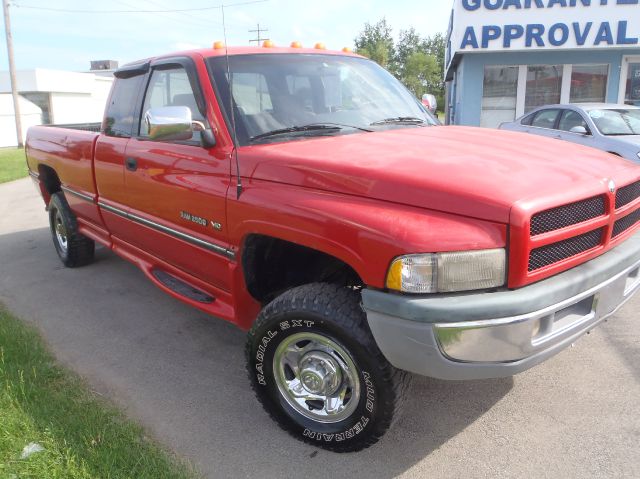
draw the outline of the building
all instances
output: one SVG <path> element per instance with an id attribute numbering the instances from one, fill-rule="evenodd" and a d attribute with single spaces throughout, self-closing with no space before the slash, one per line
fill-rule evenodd
<path id="1" fill-rule="evenodd" d="M 512 120 L 541 105 L 559 103 L 602 102 L 640 104 L 640 0 L 455 0 L 449 27 L 445 72 L 447 88 L 447 124 L 496 127 L 502 122 Z"/>
<path id="2" fill-rule="evenodd" d="M 114 66 L 111 61 L 97 71 L 84 73 L 36 68 L 36 69 L 16 71 L 16 75 L 19 97 L 27 102 L 20 101 L 23 135 L 26 135 L 27 127 L 36 124 L 66 124 L 102 121 L 104 110 L 113 80 L 112 73 Z M 7 131 L 0 131 L 0 145 L 5 146 L 17 146 L 12 102 L 1 101 L 0 106 L 0 116 L 3 122 L 12 125 Z M 9 72 L 0 72 L 0 97 L 7 93 L 10 99 L 11 88 Z M 35 113 L 34 105 L 40 112 L 36 123 L 34 117 Z M 23 103 L 29 112 L 28 115 L 23 108 Z M 7 144 L 10 136 L 12 141 Z"/>
<path id="3" fill-rule="evenodd" d="M 16 146 L 18 143 L 15 122 L 13 99 L 11 93 L 0 93 L 0 148 Z M 29 127 L 41 124 L 42 110 L 36 105 L 23 97 L 19 96 L 19 106 L 21 115 L 23 134 Z"/>

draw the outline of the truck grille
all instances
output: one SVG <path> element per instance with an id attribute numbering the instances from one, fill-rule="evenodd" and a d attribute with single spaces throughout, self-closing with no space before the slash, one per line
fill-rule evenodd
<path id="1" fill-rule="evenodd" d="M 639 197 L 640 197 L 640 181 L 638 181 L 621 188 L 616 192 L 615 208 L 618 209 L 630 203 Z"/>
<path id="2" fill-rule="evenodd" d="M 625 231 L 633 226 L 640 221 L 640 210 L 636 210 L 628 215 L 618 220 L 614 224 L 613 233 L 612 235 L 614 238 L 621 234 Z"/>
<path id="3" fill-rule="evenodd" d="M 531 272 L 584 252 L 599 246 L 602 242 L 604 228 L 600 228 L 590 232 L 551 244 L 532 250 L 529 256 L 528 271 Z"/>
<path id="4" fill-rule="evenodd" d="M 559 229 L 586 221 L 601 216 L 605 214 L 605 203 L 604 196 L 601 195 L 584 200 L 543 211 L 534 215 L 531 219 L 530 226 L 530 235 L 534 236 Z"/>

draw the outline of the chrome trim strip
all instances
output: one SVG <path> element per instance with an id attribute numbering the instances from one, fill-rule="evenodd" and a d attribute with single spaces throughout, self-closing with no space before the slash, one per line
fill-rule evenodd
<path id="1" fill-rule="evenodd" d="M 109 205 L 99 201 L 98 205 L 108 211 L 120 216 L 162 232 L 183 240 L 197 246 L 204 248 L 231 259 L 235 259 L 235 253 L 231 250 L 225 248 L 221 246 L 205 241 L 193 236 L 173 229 L 139 216 Z"/>
<path id="2" fill-rule="evenodd" d="M 62 190 L 79 198 L 87 201 L 93 203 L 95 203 L 94 199 L 92 196 L 84 194 L 66 186 L 61 186 Z"/>
<path id="3" fill-rule="evenodd" d="M 30 176 L 35 179 L 39 179 L 39 174 L 30 170 L 28 172 L 29 176 Z"/>

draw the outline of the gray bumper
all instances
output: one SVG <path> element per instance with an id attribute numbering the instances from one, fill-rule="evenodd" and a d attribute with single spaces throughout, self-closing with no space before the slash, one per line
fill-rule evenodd
<path id="1" fill-rule="evenodd" d="M 551 278 L 519 289 L 485 293 L 415 296 L 408 296 L 367 289 L 363 291 L 363 303 L 371 330 L 383 354 L 396 367 L 418 374 L 443 379 L 475 379 L 510 376 L 526 370 L 559 352 L 622 306 L 640 288 L 640 232 L 612 250 L 597 258 Z"/>

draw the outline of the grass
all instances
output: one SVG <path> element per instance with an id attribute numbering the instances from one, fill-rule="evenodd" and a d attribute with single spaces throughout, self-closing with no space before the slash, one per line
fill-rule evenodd
<path id="1" fill-rule="evenodd" d="M 128 420 L 113 407 L 90 392 L 79 378 L 56 364 L 36 332 L 12 316 L 0 304 L 0 478 L 47 478 L 56 479 L 115 478 L 191 478 L 196 475 L 146 437 L 140 427 Z M 45 449 L 21 460 L 22 448 L 34 441 Z"/>
<path id="2" fill-rule="evenodd" d="M 0 148 L 0 183 L 3 183 L 21 178 L 26 177 L 28 173 L 26 162 L 24 149 L 12 148 Z"/>

